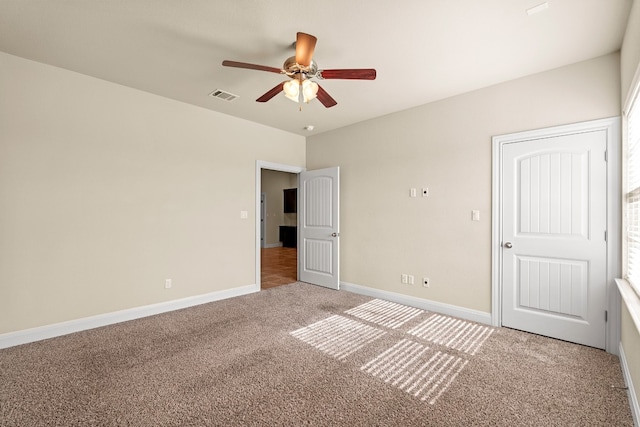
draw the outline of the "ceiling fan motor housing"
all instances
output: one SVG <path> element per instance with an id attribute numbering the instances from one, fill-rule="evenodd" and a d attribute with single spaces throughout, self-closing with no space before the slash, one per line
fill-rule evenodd
<path id="1" fill-rule="evenodd" d="M 317 63 L 312 59 L 308 67 L 300 65 L 296 62 L 296 58 L 297 57 L 293 56 L 284 61 L 283 69 L 288 76 L 292 78 L 299 78 L 300 75 L 304 79 L 310 78 L 316 75 L 318 70 Z"/>

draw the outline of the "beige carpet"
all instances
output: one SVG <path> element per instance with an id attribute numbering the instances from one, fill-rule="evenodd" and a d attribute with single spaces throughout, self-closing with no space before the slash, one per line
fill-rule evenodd
<path id="1" fill-rule="evenodd" d="M 0 426 L 299 426 L 303 425 L 388 426 L 632 426 L 626 391 L 610 387 L 624 385 L 618 359 L 602 351 L 503 328 L 494 328 L 345 292 L 336 292 L 305 284 L 297 283 L 254 294 L 26 345 L 0 350 Z"/>

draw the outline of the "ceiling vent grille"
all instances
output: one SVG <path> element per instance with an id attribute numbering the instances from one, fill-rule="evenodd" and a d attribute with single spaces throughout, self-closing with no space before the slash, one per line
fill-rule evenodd
<path id="1" fill-rule="evenodd" d="M 209 94 L 209 96 L 221 99 L 225 101 L 230 102 L 238 98 L 240 96 L 225 91 L 223 90 L 217 89 L 215 90 Z"/>

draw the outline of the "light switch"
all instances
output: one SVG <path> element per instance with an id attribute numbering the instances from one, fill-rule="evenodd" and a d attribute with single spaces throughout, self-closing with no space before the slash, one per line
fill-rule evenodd
<path id="1" fill-rule="evenodd" d="M 417 189 L 415 188 L 411 188 L 410 191 L 410 197 L 414 198 L 417 197 Z"/>
<path id="2" fill-rule="evenodd" d="M 248 219 L 248 211 L 241 211 L 240 214 L 240 218 L 243 219 Z"/>
<path id="3" fill-rule="evenodd" d="M 472 221 L 479 221 L 480 219 L 480 211 L 478 210 L 473 210 L 472 213 Z"/>

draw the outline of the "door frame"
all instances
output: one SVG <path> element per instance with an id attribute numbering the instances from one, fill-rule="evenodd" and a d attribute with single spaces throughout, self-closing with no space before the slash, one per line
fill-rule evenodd
<path id="1" fill-rule="evenodd" d="M 608 320 L 606 325 L 605 338 L 605 351 L 617 355 L 619 350 L 620 332 L 620 296 L 615 285 L 615 278 L 620 276 L 621 268 L 621 197 L 622 193 L 621 182 L 622 177 L 621 156 L 620 116 L 601 119 L 495 136 L 492 139 L 492 242 L 491 248 L 492 266 L 492 310 L 491 317 L 492 325 L 498 327 L 502 326 L 502 252 L 501 248 L 503 219 L 502 214 L 503 199 L 502 188 L 502 174 L 503 160 L 502 151 L 505 144 L 578 133 L 605 130 L 607 137 L 606 145 L 607 155 L 606 173 L 607 185 L 607 210 L 606 214 L 607 234 L 606 287 Z"/>
<path id="2" fill-rule="evenodd" d="M 302 167 L 257 160 L 255 177 L 256 181 L 255 193 L 256 197 L 255 204 L 255 212 L 259 213 L 261 208 L 261 194 L 262 190 L 261 185 L 261 173 L 262 169 L 274 170 L 277 171 L 291 173 L 298 175 L 298 180 L 300 172 L 306 171 L 306 168 Z M 260 235 L 261 225 L 260 216 L 258 213 L 256 216 L 255 231 L 255 291 L 261 291 L 261 242 Z M 300 209 L 298 209 L 298 223 L 300 220 Z"/>
<path id="3" fill-rule="evenodd" d="M 261 202 L 260 207 L 260 237 L 259 235 L 260 243 L 260 247 L 263 248 L 265 247 L 266 233 L 266 218 L 267 220 L 266 211 L 266 192 L 261 192 L 260 198 Z"/>

